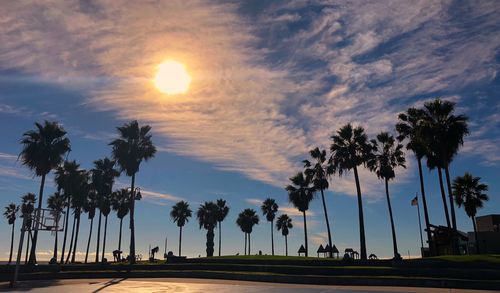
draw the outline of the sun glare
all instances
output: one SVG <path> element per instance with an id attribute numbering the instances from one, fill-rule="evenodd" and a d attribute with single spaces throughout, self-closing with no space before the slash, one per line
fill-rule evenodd
<path id="1" fill-rule="evenodd" d="M 160 92 L 170 95 L 181 94 L 186 93 L 189 88 L 191 82 L 191 78 L 186 69 L 184 64 L 178 62 L 173 60 L 167 60 L 159 65 L 154 81 L 155 85 Z"/>

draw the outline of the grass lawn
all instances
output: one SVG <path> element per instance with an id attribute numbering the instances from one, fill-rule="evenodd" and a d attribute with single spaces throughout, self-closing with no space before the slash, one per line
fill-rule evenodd
<path id="1" fill-rule="evenodd" d="M 485 262 L 496 263 L 500 263 L 500 255 L 486 254 L 484 255 L 465 255 L 457 256 L 453 255 L 445 256 L 440 256 L 427 258 L 425 259 L 434 260 L 441 260 L 453 262 Z"/>

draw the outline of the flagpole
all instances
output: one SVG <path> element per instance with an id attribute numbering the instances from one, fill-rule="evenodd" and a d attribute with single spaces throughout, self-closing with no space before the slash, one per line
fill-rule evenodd
<path id="1" fill-rule="evenodd" d="M 419 228 L 421 243 L 421 252 L 424 246 L 423 241 L 422 230 L 421 221 L 419 205 L 418 195 L 418 191 L 416 194 L 417 200 L 417 209 L 419 224 Z"/>

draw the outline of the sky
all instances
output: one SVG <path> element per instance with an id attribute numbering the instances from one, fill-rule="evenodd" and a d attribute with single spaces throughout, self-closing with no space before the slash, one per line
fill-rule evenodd
<path id="1" fill-rule="evenodd" d="M 490 200 L 478 215 L 500 213 L 500 185 L 498 178 L 500 167 L 500 78 L 498 74 L 500 59 L 500 3 L 496 1 L 210 1 L 192 0 L 146 1 L 7 1 L 0 11 L 0 206 L 20 202 L 20 196 L 28 192 L 38 193 L 40 179 L 18 161 L 21 135 L 42 120 L 59 121 L 68 133 L 72 149 L 68 157 L 90 170 L 94 160 L 110 155 L 109 141 L 117 137 L 116 127 L 134 119 L 152 126 L 153 141 L 159 150 L 155 158 L 141 165 L 136 181 L 144 197 L 136 205 L 137 251 L 146 257 L 149 245 L 164 248 L 164 238 L 168 238 L 168 249 L 177 252 L 178 229 L 169 217 L 171 206 L 179 200 L 187 200 L 195 211 L 202 202 L 224 197 L 231 209 L 222 226 L 222 254 L 243 254 L 244 235 L 235 224 L 238 213 L 245 208 L 260 210 L 260 204 L 267 196 L 276 199 L 280 212 L 292 216 L 294 226 L 289 237 L 289 252 L 294 255 L 303 240 L 302 215 L 289 204 L 285 187 L 289 178 L 302 168 L 302 161 L 313 147 L 329 148 L 330 136 L 346 122 L 363 126 L 371 138 L 381 131 L 393 132 L 398 113 L 437 97 L 457 102 L 457 113 L 469 116 L 470 134 L 450 168 L 452 178 L 470 172 L 489 185 Z M 414 156 L 407 152 L 407 169 L 396 169 L 396 179 L 389 183 L 400 252 L 403 256 L 420 254 L 417 209 L 409 203 L 420 189 Z M 349 247 L 359 250 L 358 214 L 353 177 L 348 174 L 342 177 L 332 177 L 326 198 L 334 244 L 342 251 Z M 385 258 L 392 255 L 390 227 L 383 183 L 374 174 L 362 168 L 360 175 L 363 198 L 368 252 Z M 167 95 L 155 88 L 153 80 L 159 64 L 170 59 L 184 64 L 192 80 L 185 94 Z M 318 246 L 327 242 L 321 199 L 317 195 L 307 214 L 310 250 L 313 255 Z M 424 169 L 431 224 L 445 224 L 436 172 Z M 205 233 L 192 217 L 183 231 L 183 254 L 193 257 L 205 254 Z M 270 253 L 270 224 L 262 217 L 252 234 L 252 252 Z M 8 258 L 11 228 L 3 218 L 0 223 L 0 260 Z M 51 258 L 54 237 L 46 231 L 40 234 L 38 258 Z M 113 212 L 109 217 L 108 254 L 117 247 L 118 220 Z M 89 221 L 83 214 L 77 256 L 82 260 L 88 235 Z M 472 231 L 472 225 L 462 209 L 456 209 L 459 230 Z M 284 239 L 275 231 L 275 251 L 284 254 Z M 52 172 L 45 188 L 45 198 L 55 191 Z M 123 174 L 117 179 L 116 188 L 130 184 L 130 178 Z M 129 231 L 125 229 L 122 247 L 128 247 Z M 95 229 L 90 250 L 95 251 Z"/>

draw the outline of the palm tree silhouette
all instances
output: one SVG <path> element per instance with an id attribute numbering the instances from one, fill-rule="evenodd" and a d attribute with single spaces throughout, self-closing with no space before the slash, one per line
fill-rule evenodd
<path id="1" fill-rule="evenodd" d="M 336 173 L 340 176 L 352 169 L 354 173 L 357 193 L 359 220 L 360 240 L 361 260 L 367 260 L 363 210 L 362 201 L 362 197 L 357 167 L 366 163 L 371 156 L 372 148 L 368 141 L 367 135 L 362 127 L 354 127 L 349 123 L 338 130 L 337 133 L 331 136 L 333 142 L 330 147 L 331 153 L 329 171 L 330 174 Z"/>
<path id="2" fill-rule="evenodd" d="M 3 214 L 4 216 L 7 220 L 9 225 L 12 225 L 11 236 L 10 252 L 9 256 L 9 260 L 8 264 L 11 264 L 12 258 L 14 239 L 14 229 L 16 217 L 16 215 L 19 210 L 19 206 L 17 206 L 13 203 L 10 203 L 9 205 L 5 207 L 5 210 Z"/>
<path id="3" fill-rule="evenodd" d="M 287 237 L 289 233 L 289 229 L 293 228 L 292 221 L 292 219 L 286 214 L 282 214 L 277 218 L 276 225 L 277 230 L 281 232 L 285 239 L 285 250 L 286 256 L 288 256 L 288 252 Z"/>
<path id="4" fill-rule="evenodd" d="M 221 256 L 221 224 L 224 219 L 225 219 L 229 212 L 229 208 L 226 204 L 226 201 L 222 199 L 218 199 L 216 202 L 217 208 L 218 206 L 217 218 L 219 229 L 219 254 L 217 255 Z"/>
<path id="5" fill-rule="evenodd" d="M 197 217 L 199 224 L 200 229 L 203 228 L 207 230 L 206 239 L 207 237 L 206 244 L 206 249 L 207 257 L 212 257 L 214 252 L 214 230 L 217 224 L 217 215 L 218 209 L 217 205 L 213 202 L 206 202 L 200 206 L 197 212 Z"/>
<path id="6" fill-rule="evenodd" d="M 453 184 L 453 194 L 455 198 L 455 201 L 459 208 L 463 206 L 467 215 L 471 218 L 474 230 L 476 243 L 476 253 L 480 254 L 479 241 L 477 230 L 475 217 L 478 209 L 483 207 L 484 202 L 489 200 L 489 196 L 485 193 L 488 191 L 488 187 L 486 184 L 480 183 L 481 178 L 472 176 L 470 173 L 466 172 L 463 176 L 459 176 L 454 179 Z"/>
<path id="7" fill-rule="evenodd" d="M 83 262 L 87 263 L 88 261 L 88 256 L 93 228 L 93 222 L 96 212 L 96 210 L 98 206 L 98 199 L 96 191 L 94 190 L 92 184 L 90 189 L 85 202 L 84 203 L 83 208 L 84 212 L 88 214 L 88 218 L 90 221 L 89 235 L 88 239 L 86 252 L 85 257 L 85 261 Z"/>
<path id="8" fill-rule="evenodd" d="M 181 256 L 182 238 L 182 228 L 189 220 L 189 219 L 192 215 L 192 211 L 189 207 L 188 203 L 184 201 L 180 201 L 175 204 L 172 208 L 170 215 L 171 219 L 176 223 L 179 228 L 179 254 L 177 255 Z"/>
<path id="9" fill-rule="evenodd" d="M 311 183 L 305 175 L 301 171 L 294 176 L 289 179 L 293 183 L 285 188 L 288 193 L 289 200 L 297 209 L 303 213 L 304 234 L 305 240 L 305 256 L 308 257 L 308 242 L 307 233 L 306 212 L 309 208 L 310 203 L 314 197 L 314 189 L 311 185 Z"/>
<path id="10" fill-rule="evenodd" d="M 413 152 L 417 160 L 421 192 L 424 211 L 424 215 L 427 237 L 431 256 L 434 255 L 434 246 L 432 242 L 429 217 L 427 205 L 422 166 L 422 158 L 426 155 L 427 151 L 423 135 L 424 136 L 422 129 L 423 110 L 415 108 L 409 108 L 407 111 L 398 115 L 399 122 L 396 125 L 396 130 L 399 134 L 397 138 L 401 141 L 407 140 L 406 147 L 407 149 Z"/>
<path id="11" fill-rule="evenodd" d="M 120 172 L 114 169 L 115 161 L 105 157 L 105 158 L 94 161 L 94 167 L 91 171 L 92 181 L 92 186 L 97 194 L 97 200 L 99 209 L 98 230 L 96 249 L 96 253 L 95 262 L 99 262 L 100 244 L 101 226 L 101 222 L 103 213 L 100 208 L 103 198 L 107 198 L 111 197 L 112 192 L 115 178 L 119 176 Z"/>
<path id="12" fill-rule="evenodd" d="M 156 149 L 151 140 L 152 137 L 150 133 L 151 127 L 147 125 L 140 127 L 137 121 L 135 120 L 117 128 L 121 138 L 116 139 L 109 144 L 113 147 L 112 153 L 114 158 L 119 166 L 121 171 L 125 171 L 126 175 L 131 177 L 131 187 L 130 216 L 130 250 L 129 259 L 130 263 L 135 263 L 135 230 L 134 217 L 135 195 L 135 175 L 139 170 L 140 164 L 143 160 L 147 161 L 155 155 Z"/>
<path id="13" fill-rule="evenodd" d="M 56 122 L 45 121 L 43 125 L 39 123 L 35 123 L 36 129 L 25 132 L 21 141 L 23 148 L 19 156 L 23 164 L 35 172 L 36 176 L 41 176 L 41 179 L 36 220 L 38 223 L 40 220 L 40 212 L 42 207 L 43 193 L 46 175 L 53 169 L 61 164 L 64 156 L 70 149 L 70 141 L 66 136 L 66 132 L 61 125 Z M 38 235 L 38 230 L 35 230 L 29 260 L 33 265 L 36 261 L 36 250 Z"/>
<path id="14" fill-rule="evenodd" d="M 113 210 L 117 212 L 117 217 L 120 219 L 119 232 L 118 251 L 121 251 L 122 228 L 123 218 L 128 214 L 130 206 L 130 192 L 125 188 L 124 188 L 117 191 L 113 192 L 112 201 L 112 206 Z M 121 252 L 118 256 L 119 261 L 121 258 Z"/>
<path id="15" fill-rule="evenodd" d="M 50 196 L 47 200 L 47 206 L 50 210 L 50 214 L 54 217 L 54 221 L 57 225 L 58 224 L 64 209 L 65 205 L 65 199 L 63 195 L 59 192 L 55 192 L 54 194 Z M 55 235 L 54 246 L 53 258 L 56 263 L 57 261 L 58 239 L 58 231 L 59 227 L 56 227 L 55 232 L 54 230 Z"/>
<path id="16" fill-rule="evenodd" d="M 266 220 L 270 222 L 271 226 L 271 237 L 272 255 L 274 255 L 274 239 L 273 235 L 274 225 L 274 219 L 278 210 L 278 206 L 275 201 L 275 200 L 271 198 L 267 198 L 263 203 L 261 206 L 261 209 L 263 214 L 266 218 Z"/>
<path id="17" fill-rule="evenodd" d="M 71 206 L 73 210 L 74 216 L 74 224 L 76 221 L 76 230 L 74 234 L 74 244 L 73 241 L 73 234 L 70 243 L 70 252 L 73 248 L 73 250 L 71 258 L 71 262 L 74 263 L 75 262 L 78 240 L 80 224 L 81 214 L 82 213 L 84 204 L 87 198 L 87 195 L 90 189 L 90 184 L 89 182 L 90 178 L 90 174 L 85 171 L 79 173 L 79 176 L 77 176 L 77 182 L 73 193 L 72 194 Z M 68 261 L 70 256 L 69 253 L 65 263 L 69 262 Z M 73 224 L 73 229 L 75 226 Z"/>
<path id="18" fill-rule="evenodd" d="M 449 171 L 449 166 L 453 160 L 459 149 L 463 144 L 464 137 L 469 134 L 467 123 L 468 119 L 465 115 L 454 115 L 455 103 L 448 101 L 443 101 L 440 98 L 424 103 L 424 121 L 423 126 L 425 132 L 431 134 L 425 137 L 428 139 L 428 146 L 430 151 L 435 158 L 439 172 L 444 168 L 449 198 L 451 215 L 451 223 L 454 230 L 457 231 L 456 220 L 450 176 Z M 442 182 L 440 177 L 440 184 Z M 441 178 L 443 176 L 439 174 Z"/>
<path id="19" fill-rule="evenodd" d="M 242 212 L 238 214 L 238 216 L 236 222 L 237 225 L 244 234 L 245 239 L 244 242 L 244 255 L 247 255 L 247 242 L 248 244 L 247 237 L 247 233 L 245 223 L 245 216 L 243 212 Z"/>
<path id="20" fill-rule="evenodd" d="M 104 261 L 105 257 L 106 242 L 107 232 L 107 227 L 108 217 L 111 211 L 111 194 L 107 194 L 109 195 L 99 197 L 99 207 L 100 211 L 104 217 L 105 218 L 104 225 L 103 244 L 102 251 L 101 262 L 106 262 Z"/>
<path id="21" fill-rule="evenodd" d="M 319 190 L 321 193 L 323 208 L 327 228 L 329 247 L 333 247 L 329 222 L 326 204 L 324 194 L 324 190 L 327 190 L 329 186 L 328 180 L 326 150 L 321 150 L 317 147 L 309 152 L 313 162 L 306 160 L 303 161 L 305 170 L 304 169 L 304 173 L 312 183 L 315 190 Z M 329 257 L 332 258 L 333 257 L 331 249 L 328 252 Z"/>
<path id="22" fill-rule="evenodd" d="M 247 238 L 248 237 L 248 255 L 252 254 L 251 253 L 251 238 L 250 236 L 253 230 L 253 226 L 259 223 L 259 218 L 256 211 L 252 209 L 244 209 L 238 216 L 236 223 L 245 234 L 247 237 L 245 237 L 245 242 Z M 246 254 L 246 242 L 245 244 L 245 256 Z"/>
<path id="23" fill-rule="evenodd" d="M 393 136 L 386 132 L 382 132 L 376 136 L 376 140 L 372 140 L 373 149 L 374 155 L 367 163 L 370 170 L 374 171 L 379 179 L 383 179 L 385 184 L 385 188 L 392 233 L 393 245 L 394 259 L 400 260 L 402 258 L 398 252 L 396 234 L 390 198 L 389 193 L 388 182 L 396 177 L 394 169 L 399 166 L 406 168 L 405 163 L 405 156 L 403 150 L 403 144 L 397 143 Z"/>
<path id="24" fill-rule="evenodd" d="M 21 210 L 23 221 L 23 228 L 27 228 L 32 226 L 32 220 L 33 222 L 32 215 L 33 213 L 35 208 L 34 207 L 36 203 L 36 195 L 33 193 L 27 193 L 21 197 Z M 28 261 L 28 258 L 31 234 L 31 230 L 28 230 L 27 245 L 26 250 L 25 261 L 25 265 Z M 22 232 L 21 234 L 21 241 L 24 234 Z"/>

